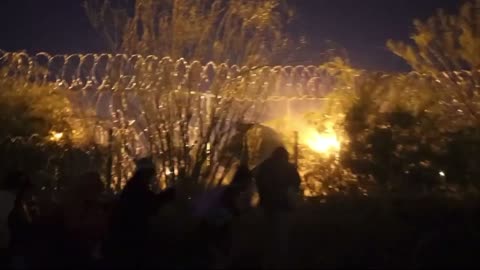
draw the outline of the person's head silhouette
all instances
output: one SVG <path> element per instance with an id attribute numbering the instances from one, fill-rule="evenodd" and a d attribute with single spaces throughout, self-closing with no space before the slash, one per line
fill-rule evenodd
<path id="1" fill-rule="evenodd" d="M 289 159 L 289 154 L 287 150 L 283 147 L 278 147 L 272 152 L 271 157 L 272 159 L 282 161 L 288 161 Z"/>
<path id="2" fill-rule="evenodd" d="M 156 175 L 155 169 L 151 168 L 141 168 L 136 170 L 130 181 L 134 184 L 140 186 L 148 187 L 150 183 Z"/>

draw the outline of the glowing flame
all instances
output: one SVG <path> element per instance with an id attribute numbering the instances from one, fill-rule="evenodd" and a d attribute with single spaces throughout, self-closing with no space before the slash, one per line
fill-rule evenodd
<path id="1" fill-rule="evenodd" d="M 63 133 L 59 132 L 52 132 L 50 138 L 50 140 L 55 141 L 60 141 L 63 137 Z"/>
<path id="2" fill-rule="evenodd" d="M 178 175 L 178 168 L 175 167 L 173 171 L 173 172 L 169 169 L 171 168 L 166 167 L 168 168 L 165 168 L 165 175 L 171 175 L 173 174 Z"/>
<path id="3" fill-rule="evenodd" d="M 336 133 L 332 130 L 322 133 L 320 133 L 316 130 L 312 128 L 309 128 L 303 132 L 303 140 L 305 144 L 313 150 L 319 153 L 326 154 L 334 153 L 340 151 L 341 144 L 337 137 Z"/>

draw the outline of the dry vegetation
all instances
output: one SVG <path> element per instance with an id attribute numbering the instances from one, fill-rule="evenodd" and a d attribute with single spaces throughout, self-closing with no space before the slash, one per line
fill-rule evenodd
<path id="1" fill-rule="evenodd" d="M 480 173 L 479 89 L 480 1 L 470 1 L 462 7 L 458 15 L 447 15 L 440 12 L 426 22 L 417 22 L 412 44 L 389 42 L 389 47 L 411 65 L 415 72 L 408 74 L 373 74 L 352 69 L 344 60 L 337 58 L 323 65 L 336 79 L 335 91 L 328 95 L 325 105 L 304 119 L 321 131 L 326 121 L 332 123 L 343 145 L 337 155 L 323 157 L 301 147 L 300 164 L 309 170 L 303 185 L 313 195 L 339 193 L 353 196 L 331 196 L 326 204 L 324 198 L 304 202 L 294 217 L 292 245 L 297 246 L 290 259 L 297 266 L 331 268 L 364 266 L 377 268 L 397 266 L 408 268 L 424 266 L 468 265 L 476 261 L 475 246 L 478 241 L 478 213 L 469 212 L 478 201 L 462 203 L 442 196 L 448 194 L 463 199 L 472 194 L 478 196 Z M 129 16 L 124 7 L 111 6 L 109 1 L 86 1 L 86 7 L 93 25 L 105 34 L 113 52 L 151 54 L 170 63 L 161 69 L 145 64 L 141 79 L 149 86 L 139 85 L 128 88 L 136 93 L 141 106 L 137 109 L 127 105 L 127 88 L 116 84 L 115 89 L 121 98 L 120 110 L 113 113 L 112 148 L 103 157 L 112 156 L 110 167 L 105 172 L 114 176 L 118 190 L 131 171 L 132 159 L 136 155 L 134 144 L 141 137 L 146 141 L 153 158 L 157 163 L 161 188 L 186 180 L 190 183 L 217 184 L 227 178 L 228 170 L 243 158 L 246 128 L 238 123 L 247 119 L 245 111 L 261 112 L 261 105 L 253 110 L 253 102 L 238 103 L 237 98 L 269 96 L 268 89 L 255 84 L 261 76 L 261 68 L 243 69 L 239 76 L 229 78 L 225 74 L 206 84 L 209 78 L 195 78 L 177 88 L 167 75 L 174 59 L 183 58 L 189 60 L 191 73 L 179 74 L 177 78 L 195 75 L 203 62 L 213 61 L 242 65 L 261 66 L 271 63 L 290 43 L 283 33 L 282 17 L 291 15 L 279 1 L 161 0 L 136 0 L 135 15 Z M 1 144 L 4 161 L 21 151 L 25 159 L 38 160 L 36 143 L 43 144 L 51 139 L 52 132 L 63 132 L 62 143 L 76 138 L 80 131 L 85 132 L 79 138 L 88 140 L 87 123 L 79 122 L 70 100 L 51 84 L 31 84 L 27 77 L 0 70 L 0 140 L 10 142 L 13 137 L 33 137 L 34 155 L 13 143 Z M 242 256 L 254 254 L 263 240 L 256 212 L 245 215 L 235 222 L 235 232 L 240 248 L 238 263 L 256 264 Z M 179 217 L 189 220 L 186 214 L 174 206 L 166 211 L 172 222 L 162 216 L 156 227 L 159 238 L 169 240 L 174 247 L 180 246 L 178 238 L 187 235 L 189 229 L 179 228 Z M 253 135 L 246 142 L 253 160 L 259 147 L 258 138 Z M 178 264 L 185 262 L 185 254 L 173 248 L 172 257 L 178 256 Z M 435 195 L 441 193 L 440 199 L 410 199 L 418 195 Z M 59 168 L 60 161 L 70 164 L 67 155 L 59 155 L 53 167 Z M 462 237 L 473 243 L 451 247 Z M 138 116 L 134 123 L 128 115 L 133 108 Z M 446 250 L 429 259 L 429 251 Z M 202 92 L 201 85 L 208 85 L 210 92 Z M 65 152 L 63 146 L 52 151 Z M 291 146 L 292 136 L 285 138 Z M 392 198 L 395 193 L 402 199 Z"/>
<path id="2" fill-rule="evenodd" d="M 240 157 L 227 151 L 239 124 L 246 121 L 254 121 L 256 114 L 261 111 L 261 102 L 239 102 L 234 100 L 259 98 L 267 94 L 267 87 L 255 86 L 256 77 L 261 76 L 261 67 L 285 58 L 288 49 L 292 49 L 294 42 L 284 33 L 292 15 L 291 11 L 282 0 L 255 1 L 191 0 L 138 0 L 133 7 L 134 15 L 128 16 L 128 7 L 111 5 L 110 1 L 85 1 L 85 9 L 93 26 L 103 33 L 112 51 L 130 54 L 153 55 L 157 58 L 170 57 L 164 61 L 183 59 L 190 63 L 185 74 L 178 74 L 173 80 L 188 78 L 189 83 L 174 88 L 175 83 L 169 81 L 168 70 L 162 70 L 151 67 L 144 71 L 166 78 L 144 91 L 135 89 L 141 104 L 136 121 L 141 125 L 152 155 L 159 165 L 159 175 L 161 179 L 161 186 L 170 185 L 180 179 L 211 184 L 221 183 L 228 175 L 233 165 L 238 162 Z M 129 142 L 134 128 L 124 116 L 130 108 L 123 107 L 121 113 L 116 113 L 117 125 L 115 133 L 118 147 L 125 147 L 116 160 L 121 168 L 128 168 L 125 163 L 133 154 Z M 217 78 L 195 77 L 207 62 L 222 63 L 209 67 L 217 70 Z M 250 69 L 242 68 L 233 78 L 227 69 L 232 65 L 255 67 Z M 129 172 L 123 170 L 118 178 L 116 182 L 124 181 Z"/>
<path id="3" fill-rule="evenodd" d="M 241 159 L 242 147 L 232 150 L 231 144 L 238 139 L 238 124 L 247 120 L 245 112 L 255 107 L 249 121 L 261 111 L 261 103 L 234 101 L 246 97 L 269 96 L 267 87 L 252 87 L 261 75 L 262 66 L 274 63 L 284 55 L 286 49 L 293 48 L 296 43 L 284 33 L 293 13 L 282 0 L 240 1 L 137 0 L 131 9 L 116 2 L 91 0 L 85 2 L 85 8 L 93 26 L 103 33 L 113 52 L 148 55 L 158 60 L 165 56 L 161 69 L 145 62 L 142 74 L 137 74 L 145 85 L 128 86 L 137 94 L 141 107 L 135 107 L 136 122 L 132 125 L 132 106 L 127 106 L 127 95 L 121 85 L 114 86 L 122 100 L 120 110 L 114 113 L 112 172 L 119 189 L 132 170 L 132 159 L 137 155 L 134 144 L 140 137 L 146 141 L 150 152 L 159 165 L 161 187 L 186 179 L 216 184 L 227 178 L 229 169 Z M 395 190 L 418 185 L 421 190 L 442 189 L 458 189 L 457 184 L 473 190 L 477 187 L 475 161 L 477 151 L 471 144 L 478 141 L 478 110 L 479 60 L 476 54 L 479 44 L 479 26 L 478 1 L 468 1 L 456 15 L 448 15 L 441 11 L 425 22 L 415 21 L 415 32 L 412 36 L 412 44 L 390 41 L 388 45 L 392 51 L 407 61 L 416 72 L 409 74 L 373 74 L 352 69 L 342 58 L 333 58 L 321 67 L 336 79 L 335 90 L 327 98 L 327 102 L 315 112 L 305 116 L 307 122 L 322 130 L 325 122 L 332 123 L 343 143 L 339 156 L 327 159 L 315 155 L 305 148 L 300 152 L 300 166 L 307 166 L 309 179 L 305 184 L 313 194 L 322 194 L 325 186 L 334 191 L 358 189 L 364 194 L 366 187 L 377 186 L 384 190 Z M 1 92 L 11 100 L 22 99 L 18 104 L 51 104 L 47 106 L 31 105 L 31 113 L 43 113 L 49 117 L 46 121 L 26 124 L 14 123 L 15 118 L 4 117 L 5 126 L 10 126 L 13 133 L 51 135 L 52 131 L 61 132 L 71 141 L 82 128 L 70 120 L 75 114 L 65 98 L 57 95 L 44 95 L 41 89 L 48 88 L 48 93 L 54 93 L 50 85 L 24 87 L 20 89 L 30 89 L 28 95 L 18 95 L 19 91 Z M 172 77 L 164 76 L 175 60 L 181 58 L 190 63 L 184 73 Z M 220 76 L 214 79 L 201 77 L 192 78 L 209 61 L 225 64 L 209 64 Z M 2 78 L 3 87 L 12 89 L 23 83 L 10 76 Z M 236 76 L 230 77 L 226 66 L 234 65 L 256 67 L 240 69 Z M 168 80 L 184 80 L 194 83 L 180 84 Z M 2 108 L 9 110 L 10 103 Z"/>
<path id="4" fill-rule="evenodd" d="M 184 58 L 188 61 L 198 60 L 204 63 L 211 61 L 233 65 L 248 65 L 255 66 L 268 64 L 281 55 L 285 56 L 286 50 L 292 49 L 293 41 L 284 33 L 293 13 L 283 0 L 246 1 L 204 0 L 139 0 L 135 1 L 133 16 L 129 16 L 126 7 L 115 7 L 108 1 L 89 0 L 85 2 L 85 8 L 93 25 L 103 33 L 113 51 L 131 54 L 154 55 L 161 57 L 168 56 L 174 59 Z"/>

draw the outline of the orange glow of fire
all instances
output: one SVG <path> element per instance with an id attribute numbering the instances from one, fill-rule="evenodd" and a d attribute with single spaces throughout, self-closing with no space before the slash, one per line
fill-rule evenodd
<path id="1" fill-rule="evenodd" d="M 325 132 L 319 133 L 316 129 L 312 128 L 307 128 L 300 133 L 301 142 L 306 145 L 314 151 L 321 154 L 331 154 L 336 153 L 341 149 L 341 144 L 336 134 L 333 130 L 329 130 Z"/>

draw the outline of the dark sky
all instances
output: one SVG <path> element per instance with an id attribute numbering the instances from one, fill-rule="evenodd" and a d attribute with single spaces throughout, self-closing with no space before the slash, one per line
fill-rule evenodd
<path id="1" fill-rule="evenodd" d="M 314 60 L 320 52 L 326 40 L 331 40 L 347 49 L 351 61 L 355 66 L 368 69 L 383 70 L 402 70 L 406 68 L 402 61 L 386 50 L 385 43 L 388 38 L 407 40 L 412 29 L 412 19 L 417 18 L 425 18 L 432 14 L 436 8 L 442 8 L 454 12 L 463 0 L 289 0 L 297 8 L 299 17 L 299 30 L 306 33 L 313 49 L 308 52 Z M 30 52 L 46 51 L 52 53 L 95 52 L 105 51 L 105 45 L 101 38 L 90 26 L 81 6 L 82 0 L 0 0 L 0 48 L 9 51 L 25 49 Z"/>

